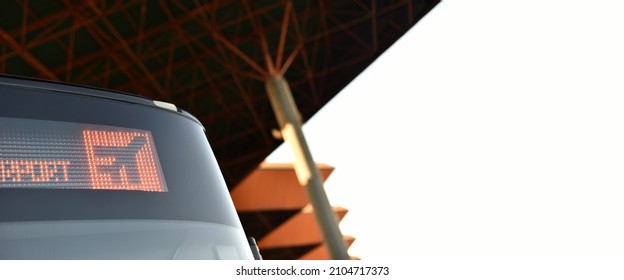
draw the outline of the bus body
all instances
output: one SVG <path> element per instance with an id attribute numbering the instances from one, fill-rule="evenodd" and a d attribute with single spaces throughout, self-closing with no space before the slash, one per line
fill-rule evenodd
<path id="1" fill-rule="evenodd" d="M 247 240 L 202 125 L 194 117 L 170 104 L 157 102 L 141 97 L 86 87 L 0 75 L 0 259 L 253 259 Z"/>

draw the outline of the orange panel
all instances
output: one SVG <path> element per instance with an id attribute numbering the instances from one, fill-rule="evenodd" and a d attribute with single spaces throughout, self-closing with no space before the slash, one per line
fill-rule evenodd
<path id="1" fill-rule="evenodd" d="M 322 243 L 322 236 L 319 230 L 313 213 L 308 211 L 303 211 L 281 225 L 259 241 L 258 245 L 260 249 L 308 245 Z M 347 211 L 346 209 L 339 207 L 334 207 L 334 211 L 340 221 L 346 215 Z"/>
<path id="2" fill-rule="evenodd" d="M 304 255 L 299 258 L 299 260 L 328 260 L 332 258 L 330 256 L 325 245 L 319 245 L 319 246 L 315 248 L 311 251 Z M 355 240 L 355 238 L 351 236 L 344 236 L 344 239 L 348 248 L 350 247 Z M 351 256 L 352 259 L 359 259 L 359 258 Z"/>
<path id="3" fill-rule="evenodd" d="M 301 186 L 298 181 L 292 164 L 271 164 L 263 163 L 231 191 L 231 195 L 238 212 L 247 211 L 284 210 L 301 209 L 309 202 L 306 195 L 305 191 Z M 318 164 L 318 166 L 324 179 L 328 177 L 334 169 L 330 165 Z"/>

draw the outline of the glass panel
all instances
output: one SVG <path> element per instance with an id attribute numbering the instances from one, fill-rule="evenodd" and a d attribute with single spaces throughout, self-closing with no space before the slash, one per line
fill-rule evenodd
<path id="1" fill-rule="evenodd" d="M 63 189 L 122 190 L 165 192 L 167 190 L 162 171 L 151 135 L 149 131 L 106 126 L 101 126 L 64 122 L 7 118 L 0 118 L 0 188 Z"/>

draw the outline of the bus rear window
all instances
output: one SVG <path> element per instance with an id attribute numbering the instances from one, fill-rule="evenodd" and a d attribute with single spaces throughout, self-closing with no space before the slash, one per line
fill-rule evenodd
<path id="1" fill-rule="evenodd" d="M 0 117 L 0 170 L 0 189 L 16 188 L 37 189 L 75 189 L 167 192 L 166 185 L 153 139 L 150 131 L 119 127 L 43 120 L 37 120 Z"/>

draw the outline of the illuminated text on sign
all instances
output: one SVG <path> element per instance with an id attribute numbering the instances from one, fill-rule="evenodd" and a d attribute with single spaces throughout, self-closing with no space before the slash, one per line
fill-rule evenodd
<path id="1" fill-rule="evenodd" d="M 161 192 L 165 190 L 160 178 L 149 133 L 141 132 L 115 131 L 106 131 L 84 130 L 83 134 L 92 186 L 93 189 L 116 189 L 129 190 L 156 191 Z"/>
<path id="2" fill-rule="evenodd" d="M 63 182 L 68 182 L 68 167 L 71 163 L 68 161 L 56 161 L 34 160 L 0 160 L 0 182 L 27 183 Z"/>

